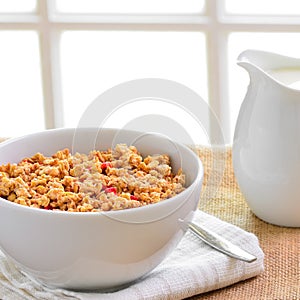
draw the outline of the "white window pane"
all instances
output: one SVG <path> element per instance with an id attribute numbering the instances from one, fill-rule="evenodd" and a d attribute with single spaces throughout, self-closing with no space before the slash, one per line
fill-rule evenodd
<path id="1" fill-rule="evenodd" d="M 65 125 L 69 127 L 77 126 L 79 120 L 88 105 L 106 90 L 127 81 L 144 78 L 162 78 L 176 81 L 192 89 L 205 99 L 207 99 L 207 87 L 205 37 L 202 33 L 196 32 L 128 32 L 107 31 L 103 32 L 66 32 L 62 35 L 61 44 L 61 57 L 62 69 L 63 97 L 65 120 Z M 119 123 L 113 124 L 109 126 L 118 127 L 123 125 Z"/>
<path id="2" fill-rule="evenodd" d="M 225 0 L 225 9 L 228 13 L 237 14 L 250 14 L 259 15 L 263 14 L 270 15 L 279 15 L 283 14 L 292 15 L 299 15 L 300 11 L 299 0 L 279 0 L 273 1 L 251 0 Z"/>
<path id="3" fill-rule="evenodd" d="M 36 0 L 0 0 L 0 13 L 14 13 L 27 12 L 31 12 L 35 10 L 36 6 Z"/>
<path id="4" fill-rule="evenodd" d="M 0 81 L 1 85 L 0 92 L 1 113 L 0 124 L 0 136 L 17 136 L 44 129 L 44 123 L 43 104 L 41 86 L 39 48 L 37 33 L 29 31 L 0 31 Z"/>
<path id="5" fill-rule="evenodd" d="M 175 14 L 190 13 L 198 13 L 203 11 L 204 5 L 205 0 L 184 0 L 186 1 L 178 0 L 56 0 L 56 4 L 57 10 L 61 12 L 74 13 L 147 13 L 171 13 Z"/>
<path id="6" fill-rule="evenodd" d="M 243 51 L 247 49 L 255 49 L 273 52 L 289 56 L 300 58 L 300 46 L 299 42 L 300 38 L 300 33 L 252 33 L 243 32 L 239 33 L 232 33 L 229 38 L 228 48 L 229 58 L 229 95 L 230 103 L 231 121 L 232 135 L 234 129 L 240 106 L 245 96 L 248 84 L 249 84 L 249 77 L 247 72 L 242 68 L 237 65 L 237 56 Z"/>

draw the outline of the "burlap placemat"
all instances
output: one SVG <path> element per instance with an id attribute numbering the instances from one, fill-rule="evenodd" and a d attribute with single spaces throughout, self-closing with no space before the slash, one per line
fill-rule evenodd
<path id="1" fill-rule="evenodd" d="M 221 151 L 216 155 L 212 155 L 212 151 L 208 148 L 198 147 L 197 151 L 203 163 L 205 170 L 205 174 L 202 199 L 199 206 L 204 211 L 218 217 L 223 220 L 229 222 L 255 234 L 259 239 L 261 247 L 265 254 L 265 270 L 262 275 L 226 288 L 211 292 L 191 299 L 223 299 L 237 300 L 244 299 L 252 299 L 293 300 L 300 299 L 300 228 L 287 228 L 271 225 L 255 217 L 247 205 L 239 189 L 234 176 L 232 165 L 231 148 L 226 148 L 225 153 Z M 218 182 L 218 177 L 221 174 L 215 174 L 214 165 L 218 166 L 225 167 L 222 181 L 214 186 L 214 182 Z M 207 199 L 206 187 L 211 188 L 212 186 L 215 193 L 210 199 Z"/>

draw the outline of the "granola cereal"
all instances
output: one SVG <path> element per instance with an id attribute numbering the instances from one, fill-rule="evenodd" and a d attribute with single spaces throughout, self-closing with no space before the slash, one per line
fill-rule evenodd
<path id="1" fill-rule="evenodd" d="M 17 164 L 0 165 L 0 197 L 22 205 L 49 210 L 60 210 L 74 212 L 91 212 L 117 210 L 139 207 L 158 202 L 172 197 L 185 189 L 185 177 L 180 168 L 176 175 L 172 173 L 169 156 L 163 154 L 150 156 L 143 158 L 134 146 L 128 146 L 124 144 L 117 144 L 115 148 L 104 151 L 93 150 L 88 154 L 77 153 L 72 155 L 68 149 L 60 150 L 50 157 L 45 157 L 42 153 L 37 153 L 29 158 L 25 158 Z"/>

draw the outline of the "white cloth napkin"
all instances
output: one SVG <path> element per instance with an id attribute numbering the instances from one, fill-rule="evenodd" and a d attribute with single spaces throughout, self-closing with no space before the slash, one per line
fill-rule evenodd
<path id="1" fill-rule="evenodd" d="M 188 231 L 175 250 L 157 267 L 150 274 L 126 288 L 113 293 L 83 293 L 68 291 L 60 289 L 49 289 L 28 278 L 22 273 L 0 253 L 0 298 L 5 300 L 44 299 L 54 300 L 69 299 L 92 300 L 97 299 L 130 300 L 149 299 L 170 299 L 174 300 L 188 297 L 221 288 L 258 275 L 263 272 L 264 267 L 263 264 L 264 255 L 259 246 L 258 240 L 256 236 L 237 227 L 227 223 L 217 218 L 197 210 L 193 221 L 206 227 L 228 239 L 254 255 L 257 256 L 257 261 L 250 263 L 243 262 L 229 257 L 213 249 L 205 244 L 192 233 Z"/>

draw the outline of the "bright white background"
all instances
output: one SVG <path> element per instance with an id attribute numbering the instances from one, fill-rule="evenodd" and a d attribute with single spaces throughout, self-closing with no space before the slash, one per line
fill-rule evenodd
<path id="1" fill-rule="evenodd" d="M 231 143 L 238 112 L 248 84 L 248 74 L 236 65 L 236 59 L 239 53 L 248 48 L 255 48 L 300 57 L 300 3 L 295 0 L 274 1 L 210 0 L 188 0 L 184 1 L 176 0 L 84 0 L 42 0 L 37 3 L 33 0 L 0 0 L 0 136 L 18 136 L 47 128 L 76 126 L 81 115 L 85 109 L 96 97 L 107 89 L 125 81 L 141 78 L 154 77 L 174 80 L 187 86 L 199 94 L 212 108 L 220 120 L 227 143 Z M 208 143 L 198 129 L 186 122 L 187 128 L 200 143 Z M 120 114 L 108 124 L 121 127 Z M 142 109 L 137 107 L 136 115 L 145 113 Z M 157 107 L 158 112 L 162 109 Z"/>

